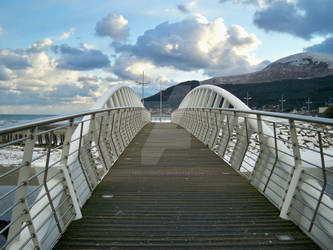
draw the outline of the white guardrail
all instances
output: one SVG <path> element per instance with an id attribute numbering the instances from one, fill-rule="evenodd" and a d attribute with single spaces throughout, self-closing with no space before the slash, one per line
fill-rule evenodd
<path id="1" fill-rule="evenodd" d="M 71 222 L 82 217 L 81 209 L 92 193 L 94 189 L 108 172 L 120 155 L 142 127 L 150 121 L 150 113 L 146 110 L 133 90 L 123 85 L 119 85 L 112 88 L 96 102 L 90 111 L 72 115 L 60 116 L 29 123 L 0 130 L 0 149 L 10 154 L 17 153 L 16 161 L 9 166 L 4 166 L 0 162 L 0 219 L 1 223 L 0 234 L 6 236 L 0 243 L 0 249 L 51 249 Z"/>
<path id="2" fill-rule="evenodd" d="M 243 176 L 280 210 L 280 216 L 285 219 L 290 219 L 323 248 L 332 249 L 333 243 L 333 132 L 333 119 L 328 119 L 278 113 L 254 111 L 249 108 L 235 96 L 223 89 L 213 85 L 202 85 L 192 90 L 184 99 L 177 110 L 172 113 L 172 122 L 176 123 L 183 127 L 205 144 L 239 173 Z"/>

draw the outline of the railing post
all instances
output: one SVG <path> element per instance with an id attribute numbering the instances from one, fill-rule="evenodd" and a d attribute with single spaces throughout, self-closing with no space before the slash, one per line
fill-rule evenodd
<path id="1" fill-rule="evenodd" d="M 116 146 L 113 139 L 113 130 L 114 118 L 114 114 L 111 114 L 111 111 L 108 112 L 108 117 L 107 132 L 105 140 L 107 141 L 107 145 L 109 145 L 110 152 L 109 153 L 109 154 L 112 159 L 112 164 L 116 161 L 118 154 Z"/>
<path id="2" fill-rule="evenodd" d="M 101 140 L 101 137 L 104 125 L 103 120 L 104 122 L 104 116 L 103 114 L 100 118 L 100 122 L 99 126 L 98 125 L 97 118 L 95 122 L 97 127 L 99 127 L 98 131 L 97 140 L 96 139 L 96 137 L 95 136 L 95 140 L 97 141 L 97 144 L 100 156 L 101 156 L 103 165 L 105 169 L 106 173 L 107 172 L 109 168 L 108 163 L 106 160 L 104 155 L 105 153 L 103 149 L 105 148 L 104 144 Z M 104 147 L 101 146 L 103 145 Z M 95 141 L 95 145 L 96 143 Z"/>
<path id="3" fill-rule="evenodd" d="M 262 166 L 264 163 L 265 165 L 264 157 L 264 153 L 266 150 L 263 132 L 263 127 L 261 115 L 257 114 L 257 134 L 259 142 L 259 152 L 256 163 L 255 164 L 253 168 L 252 172 L 250 176 L 250 181 L 252 181 L 252 178 L 255 174 L 256 176 L 256 170 Z M 257 185 L 252 182 L 253 185 L 260 189 L 260 183 L 257 184 Z M 261 180 L 261 179 L 263 175 L 263 169 L 261 177 L 256 178 L 259 180 Z"/>
<path id="4" fill-rule="evenodd" d="M 47 147 L 47 152 L 45 168 L 44 176 L 43 181 L 43 185 L 45 190 L 49 205 L 52 211 L 53 217 L 55 219 L 56 225 L 60 236 L 62 233 L 62 226 L 60 221 L 55 207 L 51 196 L 50 191 L 48 187 L 48 179 L 47 181 L 48 176 L 49 164 L 50 160 L 51 148 L 51 140 L 49 140 Z M 52 138 L 53 133 L 51 132 L 49 132 L 49 137 Z"/>
<path id="5" fill-rule="evenodd" d="M 69 124 L 66 130 L 65 135 L 65 139 L 63 145 L 61 160 L 61 166 L 71 198 L 74 208 L 76 214 L 75 219 L 79 219 L 82 218 L 82 212 L 81 214 L 80 204 L 76 190 L 74 187 L 73 179 L 71 173 L 70 169 L 69 171 L 68 160 L 69 152 L 71 140 L 74 129 L 74 120 L 70 118 Z"/>
<path id="6" fill-rule="evenodd" d="M 85 168 L 84 167 L 81 158 L 81 153 L 82 145 L 84 141 L 83 138 L 83 133 L 84 123 L 83 121 L 80 125 L 80 130 L 79 145 L 78 149 L 77 158 L 78 162 L 84 176 L 86 182 L 89 188 L 90 192 L 92 192 L 93 188 L 91 183 L 88 177 L 88 175 Z"/>
<path id="7" fill-rule="evenodd" d="M 285 195 L 283 199 L 283 203 L 281 208 L 280 217 L 284 219 L 289 219 L 288 212 L 290 207 L 301 175 L 303 170 L 302 171 L 301 162 L 301 157 L 300 150 L 297 137 L 297 133 L 295 123 L 293 119 L 289 119 L 290 133 L 292 144 L 294 160 L 295 165 L 291 172 L 289 176 L 289 187 L 288 185 L 285 191 Z"/>
<path id="8" fill-rule="evenodd" d="M 236 142 L 230 160 L 230 164 L 235 170 L 240 171 L 242 164 L 243 161 L 247 151 L 249 143 L 249 134 L 248 130 L 247 117 L 244 117 L 244 124 L 242 128 L 241 124 L 237 124 Z M 235 116 L 238 116 L 236 112 L 235 111 Z"/>
<path id="9" fill-rule="evenodd" d="M 27 226 L 35 249 L 39 249 L 39 244 L 34 226 L 31 218 L 29 209 L 26 202 L 27 202 L 25 198 L 27 190 L 28 184 L 27 180 L 30 176 L 31 172 L 31 164 L 32 160 L 33 152 L 37 131 L 37 127 L 36 127 L 28 131 L 28 138 L 25 142 L 23 158 L 22 163 L 23 167 L 19 170 L 18 181 L 17 186 L 20 186 L 15 193 L 14 204 L 18 204 L 12 211 L 11 222 L 15 222 L 10 226 L 7 239 L 11 241 L 9 245 L 8 249 L 17 241 L 19 240 L 19 237 L 23 223 L 27 223 Z"/>

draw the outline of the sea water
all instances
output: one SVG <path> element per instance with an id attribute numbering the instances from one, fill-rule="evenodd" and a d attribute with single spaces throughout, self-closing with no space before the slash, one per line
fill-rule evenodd
<path id="1" fill-rule="evenodd" d="M 0 129 L 25 123 L 33 120 L 45 118 L 53 116 L 54 115 L 42 114 L 0 114 Z"/>

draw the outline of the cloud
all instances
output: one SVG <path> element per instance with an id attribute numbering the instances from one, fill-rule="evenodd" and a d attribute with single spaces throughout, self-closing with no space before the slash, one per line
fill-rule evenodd
<path id="1" fill-rule="evenodd" d="M 8 49 L 0 49 L 0 65 L 3 65 L 8 68 L 14 70 L 20 69 L 24 69 L 31 66 L 30 62 L 29 62 L 28 58 L 25 54 L 18 50 L 16 51 Z"/>
<path id="2" fill-rule="evenodd" d="M 129 28 L 127 27 L 128 23 L 128 19 L 127 21 L 123 16 L 113 13 L 109 13 L 106 17 L 102 18 L 99 22 L 96 23 L 95 29 L 96 35 L 101 36 L 108 36 L 117 41 L 125 40 L 128 36 L 129 32 Z"/>
<path id="3" fill-rule="evenodd" d="M 157 66 L 165 66 L 187 71 L 203 69 L 207 75 L 221 75 L 243 73 L 250 71 L 257 62 L 250 52 L 258 46 L 260 42 L 254 34 L 249 34 L 240 26 L 234 25 L 229 28 L 225 26 L 224 22 L 222 18 L 218 18 L 210 22 L 203 16 L 199 15 L 193 15 L 179 22 L 173 23 L 165 22 L 146 32 L 138 38 L 135 45 L 122 45 L 118 43 L 112 43 L 117 53 L 126 53 L 134 56 L 129 58 L 143 59 Z M 120 66 L 116 61 L 116 68 Z"/>
<path id="4" fill-rule="evenodd" d="M 96 84 L 93 85 L 87 84 L 80 85 L 75 83 L 70 83 L 72 84 L 60 84 L 55 87 L 52 91 L 46 93 L 46 95 L 52 98 L 68 101 L 73 101 L 76 97 L 80 96 L 81 97 L 89 97 L 93 96 L 93 91 L 95 91 L 98 89 L 98 85 Z"/>
<path id="5" fill-rule="evenodd" d="M 25 92 L 19 91 L 13 91 L 9 89 L 6 89 L 6 91 L 0 91 L 0 108 L 3 104 L 4 106 L 13 105 L 23 105 L 27 104 L 32 105 L 41 105 L 45 104 L 49 101 L 41 96 L 40 96 L 38 92 L 28 91 L 23 91 Z"/>
<path id="6" fill-rule="evenodd" d="M 0 65 L 0 81 L 4 81 L 9 80 L 13 77 L 12 72 L 12 71 L 5 67 L 6 66 Z"/>
<path id="7" fill-rule="evenodd" d="M 306 39 L 310 39 L 316 35 L 329 35 L 333 33 L 333 17 L 332 13 L 333 5 L 333 1 L 329 0 L 323 0 L 314 2 L 313 0 L 303 0 L 293 1 L 282 0 L 278 1 L 274 1 L 268 6 L 262 9 L 257 10 L 254 17 L 254 23 L 259 27 L 267 31 L 274 31 L 287 33 Z"/>
<path id="8" fill-rule="evenodd" d="M 196 4 L 196 1 L 193 1 L 189 2 L 185 4 L 181 4 L 177 5 L 178 10 L 185 14 L 187 14 L 191 13 L 193 8 Z"/>
<path id="9" fill-rule="evenodd" d="M 115 74 L 121 79 L 131 80 L 138 81 L 136 80 L 141 80 L 141 78 L 143 71 L 151 69 L 155 67 L 151 61 L 149 60 L 139 58 L 131 53 L 125 53 L 127 52 L 123 53 L 116 59 L 115 63 L 111 68 L 114 74 Z M 146 80 L 148 80 L 148 75 L 146 71 Z"/>
<path id="10" fill-rule="evenodd" d="M 68 32 L 64 32 L 59 36 L 58 40 L 63 40 L 67 39 L 75 32 L 75 28 L 71 28 Z"/>
<path id="11" fill-rule="evenodd" d="M 40 52 L 46 49 L 52 45 L 53 41 L 49 38 L 45 38 L 45 39 L 40 40 L 33 43 L 27 50 L 29 52 L 34 52 L 32 53 Z"/>
<path id="12" fill-rule="evenodd" d="M 316 52 L 329 54 L 333 54 L 333 37 L 329 37 L 321 43 L 316 45 L 311 46 L 304 49 L 306 51 Z"/>
<path id="13" fill-rule="evenodd" d="M 110 74 L 102 71 L 103 78 L 91 73 L 86 73 L 78 70 L 85 70 L 101 68 L 105 66 L 110 68 L 110 63 L 108 57 L 97 50 L 93 49 L 89 45 L 83 44 L 77 47 L 72 47 L 65 44 L 57 46 L 52 44 L 52 40 L 47 38 L 35 42 L 26 48 L 10 49 L 0 49 L 0 111 L 5 112 L 25 112 L 29 113 L 44 112 L 48 112 L 57 113 L 68 112 L 68 104 L 71 110 L 79 110 L 91 106 L 93 102 L 107 90 L 111 84 L 117 83 L 116 79 L 105 77 L 105 73 Z M 51 48 L 56 55 L 49 53 Z"/>
<path id="14" fill-rule="evenodd" d="M 4 34 L 3 33 L 3 29 L 1 25 L 0 26 L 0 35 Z"/>
<path id="15" fill-rule="evenodd" d="M 95 49 L 90 49 L 85 46 L 82 46 L 79 48 L 72 47 L 66 44 L 63 44 L 59 46 L 52 46 L 52 50 L 56 53 L 61 55 L 57 61 L 58 65 L 57 67 L 63 69 L 72 70 L 76 70 L 80 71 L 97 69 L 107 67 L 109 66 L 110 62 L 107 56 L 100 51 Z"/>
<path id="16" fill-rule="evenodd" d="M 259 7 L 263 7 L 267 6 L 272 3 L 276 1 L 280 1 L 278 0 L 220 0 L 221 3 L 230 2 L 232 2 L 236 4 L 247 4 L 254 5 Z"/>

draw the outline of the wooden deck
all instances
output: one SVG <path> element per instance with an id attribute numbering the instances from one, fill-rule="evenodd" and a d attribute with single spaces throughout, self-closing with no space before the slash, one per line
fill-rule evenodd
<path id="1" fill-rule="evenodd" d="M 56 249 L 122 249 L 126 248 L 139 249 L 151 248 L 156 249 L 172 248 L 205 249 L 211 248 L 220 249 L 316 249 L 319 248 L 291 222 L 279 219 L 279 211 L 263 196 L 242 177 L 199 141 L 177 125 L 165 123 L 153 123 L 145 126 L 132 142 L 96 190 L 83 209 L 83 219 L 73 222 L 56 246 Z M 293 240 L 278 240 L 281 235 L 290 235 Z"/>

